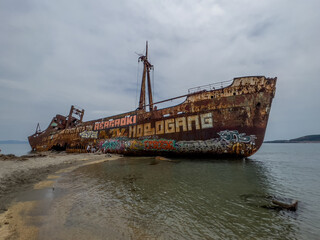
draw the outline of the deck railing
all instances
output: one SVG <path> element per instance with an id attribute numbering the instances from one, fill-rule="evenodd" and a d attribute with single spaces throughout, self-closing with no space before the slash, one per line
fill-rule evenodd
<path id="1" fill-rule="evenodd" d="M 172 101 L 180 98 L 187 97 L 191 94 L 202 91 L 207 91 L 219 89 L 226 87 L 232 84 L 233 80 L 228 80 L 226 81 L 218 82 L 211 84 L 195 87 L 188 89 L 188 94 L 183 95 L 176 97 L 168 99 L 162 101 L 154 102 L 153 105 L 158 104 L 163 104 L 161 103 Z M 151 104 L 147 104 L 144 106 L 148 106 Z"/>
<path id="2" fill-rule="evenodd" d="M 233 80 L 226 80 L 228 81 L 224 81 L 211 84 L 205 85 L 200 86 L 191 88 L 188 89 L 188 94 L 194 93 L 202 91 L 209 91 L 223 88 L 228 86 L 231 85 L 231 84 Z"/>

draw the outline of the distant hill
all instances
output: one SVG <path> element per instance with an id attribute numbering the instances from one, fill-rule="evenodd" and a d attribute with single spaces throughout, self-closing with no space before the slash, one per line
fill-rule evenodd
<path id="1" fill-rule="evenodd" d="M 305 136 L 288 140 L 279 140 L 269 141 L 265 141 L 265 143 L 304 143 L 319 142 L 320 144 L 320 135 L 308 135 L 306 136 Z"/>
<path id="2" fill-rule="evenodd" d="M 29 143 L 27 141 L 15 140 L 0 140 L 0 144 L 24 144 Z"/>

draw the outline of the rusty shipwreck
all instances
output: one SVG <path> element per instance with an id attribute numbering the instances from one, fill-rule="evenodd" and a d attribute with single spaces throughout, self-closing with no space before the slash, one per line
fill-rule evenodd
<path id="1" fill-rule="evenodd" d="M 118 153 L 128 155 L 151 155 L 180 156 L 184 155 L 202 157 L 246 157 L 252 155 L 259 149 L 263 142 L 272 102 L 275 94 L 276 78 L 268 78 L 261 76 L 238 77 L 232 80 L 189 89 L 188 94 L 154 103 L 151 90 L 150 71 L 154 68 L 148 60 L 148 44 L 145 55 L 140 55 L 139 59 L 143 64 L 143 70 L 139 106 L 136 110 L 121 114 L 90 121 L 83 122 L 84 110 L 72 106 L 68 116 L 58 115 L 54 117 L 46 130 L 41 131 L 38 125 L 35 133 L 27 138 L 33 151 L 45 151 L 53 149 L 71 152 L 86 152 L 87 146 L 92 146 L 103 152 Z M 158 104 L 180 98 L 185 100 L 180 104 L 175 106 L 157 109 Z M 148 93 L 148 105 L 146 101 L 146 89 Z"/>

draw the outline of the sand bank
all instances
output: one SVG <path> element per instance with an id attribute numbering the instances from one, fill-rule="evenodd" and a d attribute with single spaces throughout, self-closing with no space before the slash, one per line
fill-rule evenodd
<path id="1" fill-rule="evenodd" d="M 24 213 L 32 208 L 37 203 L 31 202 L 13 202 L 18 193 L 29 188 L 38 189 L 53 187 L 54 181 L 59 177 L 58 175 L 72 171 L 80 166 L 118 159 L 121 156 L 115 155 L 97 154 L 68 154 L 64 152 L 56 153 L 47 152 L 44 153 L 20 157 L 8 156 L 0 155 L 0 239 L 35 239 L 37 235 L 37 229 L 31 229 L 24 224 Z"/>

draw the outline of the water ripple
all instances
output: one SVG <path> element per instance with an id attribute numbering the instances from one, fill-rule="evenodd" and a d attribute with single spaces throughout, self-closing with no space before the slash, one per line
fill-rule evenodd
<path id="1" fill-rule="evenodd" d="M 56 224 L 52 228 L 52 221 L 41 231 L 47 233 L 52 229 L 60 229 L 60 237 L 71 233 L 83 240 L 90 233 L 90 238 L 103 239 L 107 236 L 111 239 L 224 239 L 311 239 L 320 233 L 316 226 L 319 221 L 319 212 L 311 212 L 315 205 L 319 206 L 318 199 L 319 191 L 315 193 L 313 189 L 305 186 L 306 182 L 319 181 L 312 173 L 309 177 L 300 172 L 288 167 L 288 161 L 287 151 L 282 150 L 275 153 L 274 149 L 267 149 L 249 161 L 194 161 L 186 160 L 179 163 L 161 162 L 156 165 L 150 165 L 152 158 L 125 158 L 118 161 L 108 162 L 84 167 L 77 170 L 61 179 L 57 184 L 69 190 L 62 199 L 54 203 L 51 211 L 52 219 L 60 219 L 60 225 Z M 272 196 L 277 196 L 298 199 L 301 203 L 297 213 L 270 210 L 263 207 L 270 204 Z M 305 179 L 305 183 L 298 182 L 296 178 Z M 305 200 L 301 192 L 309 197 L 308 201 Z M 313 169 L 308 167 L 304 169 L 308 173 Z M 51 230 L 53 236 L 57 237 L 56 231 Z M 293 165 L 299 165 L 299 159 Z M 60 213 L 63 208 L 65 213 Z"/>

